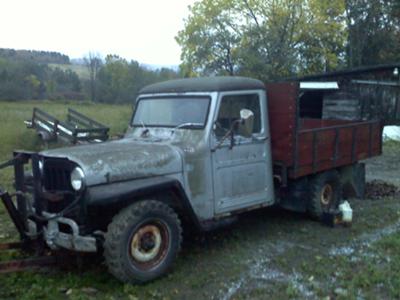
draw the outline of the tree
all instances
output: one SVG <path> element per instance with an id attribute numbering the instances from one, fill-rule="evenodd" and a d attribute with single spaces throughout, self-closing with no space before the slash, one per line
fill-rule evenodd
<path id="1" fill-rule="evenodd" d="M 196 2 L 191 9 L 191 14 L 186 21 L 185 29 L 179 32 L 176 38 L 177 42 L 181 45 L 183 63 L 181 67 L 185 76 L 191 76 L 200 74 L 200 73 L 208 75 L 215 74 L 226 74 L 233 75 L 238 65 L 238 60 L 237 51 L 239 45 L 241 33 L 237 25 L 232 22 L 233 18 L 240 17 L 233 2 L 225 0 L 205 0 L 200 2 Z"/>
<path id="2" fill-rule="evenodd" d="M 203 0 L 191 6 L 189 17 L 185 21 L 185 28 L 177 34 L 176 39 L 182 49 L 182 63 L 181 68 L 185 76 L 202 75 L 245 75 L 267 80 L 290 76 L 296 74 L 306 74 L 312 72 L 319 72 L 334 69 L 343 64 L 345 56 L 346 27 L 343 19 L 345 7 L 344 0 L 332 1 L 318 0 Z"/>
<path id="3" fill-rule="evenodd" d="M 128 62 L 124 59 L 116 55 L 107 55 L 105 59 L 105 64 L 101 69 L 98 76 L 99 84 L 99 90 L 100 92 L 98 101 L 102 102 L 106 102 L 119 103 L 124 102 L 129 95 L 127 95 L 131 81 L 129 74 L 129 66 Z"/>
<path id="4" fill-rule="evenodd" d="M 400 59 L 400 2 L 397 0 L 345 0 L 346 10 L 346 20 L 349 33 L 347 47 L 347 62 L 349 67 L 354 67 L 364 65 L 369 65 L 399 61 Z"/>
<path id="5" fill-rule="evenodd" d="M 302 31 L 300 30 L 305 23 L 304 2 L 300 0 L 285 0 L 251 1 L 243 0 L 238 2 L 240 3 L 240 11 L 244 12 L 247 16 L 247 26 L 243 27 L 243 41 L 241 45 L 242 59 L 244 74 L 266 80 L 293 75 L 297 70 L 296 60 L 298 56 L 299 41 Z"/>
<path id="6" fill-rule="evenodd" d="M 28 97 L 32 99 L 37 99 L 39 96 L 39 88 L 41 87 L 41 83 L 35 75 L 31 74 L 27 76 L 24 79 L 26 87 L 29 91 L 30 96 Z"/>
<path id="7" fill-rule="evenodd" d="M 97 84 L 98 74 L 100 69 L 102 65 L 102 61 L 101 57 L 98 53 L 90 52 L 89 53 L 86 57 L 84 57 L 85 66 L 86 65 L 89 71 L 89 89 L 90 97 L 91 101 L 96 102 L 97 100 Z"/>
<path id="8" fill-rule="evenodd" d="M 43 99 L 45 96 L 45 86 L 43 83 L 49 74 L 50 70 L 46 65 L 39 64 L 33 61 L 20 59 L 18 60 L 4 58 L 0 58 L 0 99 L 18 100 L 31 99 Z"/>
<path id="9" fill-rule="evenodd" d="M 46 64 L 50 63 L 59 64 L 69 64 L 70 62 L 69 57 L 63 54 L 56 52 L 41 51 L 29 50 L 19 50 L 3 48 L 0 48 L 0 57 L 16 61 L 27 60 L 33 61 L 37 63 L 41 63 Z"/>
<path id="10" fill-rule="evenodd" d="M 297 62 L 299 65 L 299 72 L 303 74 L 331 71 L 344 66 L 345 62 L 345 46 L 347 39 L 347 29 L 345 25 L 345 5 L 344 1 L 331 1 L 309 0 L 307 9 L 304 11 L 305 15 L 304 19 L 305 23 L 301 24 L 302 30 L 299 40 L 299 54 Z"/>
<path id="11" fill-rule="evenodd" d="M 106 55 L 105 62 L 98 74 L 98 91 L 99 89 L 98 101 L 110 103 L 133 103 L 138 95 L 139 91 L 143 86 L 159 81 L 175 78 L 177 77 L 177 73 L 170 69 L 164 68 L 160 70 L 149 70 L 141 66 L 138 62 L 133 60 L 129 62 L 126 60 L 116 55 Z"/>
<path id="12" fill-rule="evenodd" d="M 48 80 L 44 83 L 47 90 L 47 95 L 49 99 L 81 99 L 85 97 L 81 92 L 81 82 L 77 74 L 73 71 L 69 69 L 64 70 L 57 67 L 49 72 Z"/>

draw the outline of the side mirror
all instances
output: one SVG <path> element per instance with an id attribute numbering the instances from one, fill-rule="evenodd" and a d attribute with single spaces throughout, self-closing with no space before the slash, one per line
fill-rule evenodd
<path id="1" fill-rule="evenodd" d="M 251 110 L 247 109 L 243 109 L 241 110 L 240 111 L 240 121 L 238 125 L 238 134 L 244 137 L 248 138 L 252 137 L 253 130 L 254 126 L 254 114 Z"/>
<path id="2" fill-rule="evenodd" d="M 233 147 L 235 142 L 234 138 L 234 134 L 236 133 L 244 137 L 248 138 L 252 137 L 254 122 L 254 114 L 251 110 L 247 109 L 241 109 L 240 112 L 240 119 L 235 120 L 231 125 L 231 127 L 221 139 L 217 145 L 210 150 L 213 152 L 220 147 L 227 138 L 230 137 L 230 149 L 234 148 Z M 215 131 L 217 127 L 214 123 L 213 130 Z"/>

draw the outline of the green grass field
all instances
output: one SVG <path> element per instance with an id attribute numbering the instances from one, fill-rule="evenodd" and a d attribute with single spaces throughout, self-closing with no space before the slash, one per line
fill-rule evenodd
<path id="1" fill-rule="evenodd" d="M 183 299 L 383 299 L 400 298 L 400 282 L 398 277 L 400 270 L 400 203 L 397 197 L 388 197 L 380 200 L 372 199 L 351 201 L 355 216 L 353 226 L 349 228 L 329 228 L 311 220 L 305 215 L 270 208 L 243 215 L 234 225 L 206 234 L 190 233 L 184 228 L 185 237 L 181 253 L 171 273 L 164 277 L 148 284 L 139 286 L 123 284 L 113 278 L 102 263 L 89 264 L 80 269 L 76 266 L 70 266 L 67 270 L 56 268 L 4 275 L 0 274 L 0 299 Z M 65 115 L 69 106 L 111 127 L 111 134 L 122 133 L 127 126 L 132 110 L 130 106 L 116 106 L 85 103 L 27 102 L 0 102 L 0 162 L 9 159 L 14 149 L 39 150 L 45 148 L 38 141 L 34 130 L 26 129 L 23 121 L 31 117 L 32 108 L 36 106 L 60 118 Z M 399 164 L 400 143 L 387 143 L 384 148 L 384 154 L 375 164 L 379 172 L 384 166 L 397 172 Z M 0 242 L 14 240 L 16 236 L 8 217 L 0 203 Z M 0 186 L 12 187 L 12 170 L 0 170 Z M 20 252 L 0 252 L 0 261 L 21 256 Z"/>

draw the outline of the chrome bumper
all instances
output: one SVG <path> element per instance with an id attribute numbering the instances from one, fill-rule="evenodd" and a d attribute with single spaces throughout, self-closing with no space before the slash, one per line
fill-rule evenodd
<path id="1" fill-rule="evenodd" d="M 47 226 L 44 227 L 44 238 L 48 246 L 52 249 L 64 248 L 65 249 L 81 252 L 97 252 L 97 248 L 96 239 L 91 236 L 81 236 L 79 232 L 79 228 L 76 222 L 71 219 L 63 217 L 54 217 L 57 215 L 51 213 L 43 212 L 43 216 L 50 219 L 48 222 Z M 71 228 L 72 234 L 60 232 L 59 228 L 59 224 L 63 224 L 68 226 Z"/>

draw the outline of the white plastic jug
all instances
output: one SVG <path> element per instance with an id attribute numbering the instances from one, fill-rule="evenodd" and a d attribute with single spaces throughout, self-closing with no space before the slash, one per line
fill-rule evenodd
<path id="1" fill-rule="evenodd" d="M 342 221 L 347 222 L 352 222 L 352 217 L 353 213 L 352 209 L 347 201 L 344 201 L 343 203 L 339 205 L 339 209 L 342 215 Z"/>

